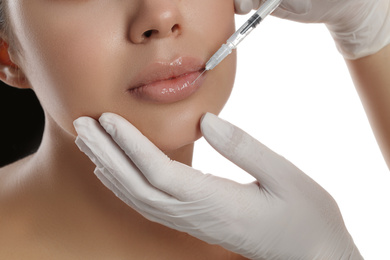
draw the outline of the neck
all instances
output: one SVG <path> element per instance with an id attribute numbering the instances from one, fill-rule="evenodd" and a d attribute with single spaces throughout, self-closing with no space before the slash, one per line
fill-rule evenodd
<path id="1" fill-rule="evenodd" d="M 50 116 L 46 116 L 46 120 L 45 129 L 41 145 L 34 157 L 37 166 L 41 168 L 39 172 L 45 172 L 52 179 L 54 178 L 63 181 L 68 181 L 74 184 L 78 183 L 81 185 L 90 183 L 92 178 L 96 180 L 96 178 L 93 173 L 95 166 L 84 153 L 79 150 L 75 143 L 76 136 L 73 135 L 67 132 L 59 126 L 56 123 Z M 193 143 L 173 151 L 164 151 L 171 159 L 185 164 L 191 166 L 194 146 Z"/>
<path id="2" fill-rule="evenodd" d="M 29 159 L 28 169 L 31 177 L 26 182 L 30 182 L 22 201 L 28 201 L 27 206 L 19 207 L 29 214 L 18 214 L 26 217 L 25 221 L 41 228 L 40 232 L 52 238 L 56 245 L 70 245 L 71 248 L 89 255 L 93 252 L 106 253 L 110 255 L 114 252 L 122 256 L 117 258 L 124 258 L 130 255 L 146 257 L 157 259 L 163 255 L 182 255 L 174 258 L 183 259 L 183 255 L 190 256 L 209 255 L 217 255 L 219 259 L 226 259 L 230 253 L 218 246 L 211 246 L 188 235 L 147 220 L 120 200 L 99 181 L 93 173 L 95 166 L 78 148 L 74 142 L 76 137 L 60 128 L 54 121 L 47 117 L 43 141 L 37 153 Z M 188 145 L 176 151 L 166 152 L 171 158 L 187 164 L 191 164 L 193 145 Z M 80 244 L 74 241 L 92 241 L 93 243 Z M 26 174 L 22 175 L 26 179 Z"/>

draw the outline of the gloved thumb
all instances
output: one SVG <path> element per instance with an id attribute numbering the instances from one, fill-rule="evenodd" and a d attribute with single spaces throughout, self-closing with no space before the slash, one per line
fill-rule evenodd
<path id="1" fill-rule="evenodd" d="M 279 193 L 283 190 L 282 187 L 288 187 L 292 179 L 297 178 L 300 172 L 296 167 L 287 160 L 274 152 L 242 130 L 235 126 L 210 113 L 206 113 L 201 120 L 201 130 L 204 137 L 213 148 L 229 160 L 250 174 L 258 180 L 263 188 L 273 193 Z"/>

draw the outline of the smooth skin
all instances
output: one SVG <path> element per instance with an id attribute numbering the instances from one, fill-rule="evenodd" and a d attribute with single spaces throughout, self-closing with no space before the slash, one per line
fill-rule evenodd
<path id="1" fill-rule="evenodd" d="M 204 255 L 214 259 L 228 259 L 235 256 L 217 247 L 211 247 L 184 234 L 178 233 L 147 221 L 126 207 L 101 185 L 91 173 L 94 167 L 86 158 L 82 157 L 71 141 L 73 136 L 64 134 L 64 129 L 57 124 L 52 124 L 46 130 L 44 142 L 40 150 L 40 154 L 0 170 L 0 206 L 6 213 L 0 215 L 1 228 L 0 243 L 0 250 L 5 258 L 52 259 L 66 258 L 79 259 L 92 258 L 96 259 L 113 258 L 123 259 L 131 255 L 135 258 L 144 256 L 146 251 L 150 254 L 149 259 L 166 257 L 172 259 L 181 257 L 199 259 Z M 370 74 L 353 76 L 362 98 L 365 102 L 367 111 L 376 115 L 378 111 L 390 111 L 386 102 L 388 94 L 389 79 L 385 72 L 389 65 L 389 52 L 387 47 L 380 52 L 357 61 L 347 61 L 353 75 L 358 71 L 375 70 L 379 75 L 372 80 Z M 8 65 L 2 61 L 1 76 L 3 80 L 16 86 L 24 87 L 26 82 L 30 84 L 28 73 L 24 78 L 20 71 Z M 388 125 L 379 124 L 375 133 L 388 133 Z M 381 109 L 374 109 L 377 103 L 376 96 L 384 99 Z M 45 1 L 14 1 L 14 3 L 25 4 L 43 3 Z M 36 60 L 30 58 L 30 69 L 34 72 Z M 191 158 L 192 149 L 186 149 L 185 158 Z M 73 65 L 79 66 L 79 59 L 73 59 Z M 186 159 L 171 157 L 182 162 Z M 58 1 L 53 4 L 64 4 L 64 2 Z M 17 59 L 13 57 L 13 61 L 19 65 Z M 47 98 L 47 102 L 58 104 Z M 58 54 L 53 47 L 53 55 Z M 382 86 L 378 89 L 370 86 Z M 381 59 L 376 56 L 381 53 Z M 105 30 L 95 31 L 99 33 Z M 38 43 L 35 47 L 41 47 Z"/>
<path id="2" fill-rule="evenodd" d="M 390 44 L 377 53 L 357 60 L 346 60 L 349 69 L 355 85 L 363 104 L 378 143 L 380 147 L 385 160 L 390 170 L 390 87 Z"/>
<path id="3" fill-rule="evenodd" d="M 173 61 L 179 56 L 190 56 L 205 61 L 234 30 L 234 2 L 222 0 L 147 0 L 119 1 L 103 0 L 83 1 L 9 0 L 8 10 L 11 28 L 17 41 L 3 37 L 0 59 L 0 78 L 7 84 L 20 88 L 33 88 L 45 111 L 46 124 L 42 143 L 37 153 L 0 170 L 0 259 L 220 259 L 244 259 L 218 246 L 213 246 L 188 235 L 148 221 L 114 196 L 93 174 L 95 166 L 75 145 L 76 134 L 72 122 L 80 116 L 98 117 L 104 112 L 110 111 L 121 115 L 133 123 L 157 145 L 174 159 L 189 165 L 191 164 L 194 141 L 201 136 L 199 125 L 200 118 L 207 111 L 219 113 L 230 95 L 235 75 L 236 57 L 232 55 L 206 78 L 202 87 L 192 96 L 179 102 L 161 105 L 141 101 L 124 93 L 134 78 L 145 66 L 156 61 Z M 146 38 L 144 33 L 151 30 L 152 34 Z M 18 45 L 8 46 L 11 41 Z"/>

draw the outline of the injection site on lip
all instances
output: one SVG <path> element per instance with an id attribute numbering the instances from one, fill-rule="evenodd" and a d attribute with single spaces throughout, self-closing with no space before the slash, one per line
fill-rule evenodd
<path id="1" fill-rule="evenodd" d="M 198 79 L 202 77 L 200 76 L 204 76 L 202 75 L 208 70 L 204 69 L 203 68 L 203 72 L 189 85 L 194 85 L 198 80 Z"/>
<path id="2" fill-rule="evenodd" d="M 192 84 L 202 71 L 204 68 L 204 60 L 195 57 L 183 56 L 170 61 L 158 61 L 151 63 L 147 66 L 132 80 L 132 84 L 127 89 L 128 93 L 130 93 L 136 98 L 147 101 L 157 103 L 173 103 L 184 99 L 190 96 L 200 88 L 202 84 L 202 80 L 198 79 L 196 83 Z"/>
<path id="3" fill-rule="evenodd" d="M 227 40 L 207 62 L 203 72 L 192 84 L 193 85 L 203 74 L 206 71 L 214 69 L 217 65 L 221 63 L 226 57 L 232 53 L 232 50 L 236 49 L 241 42 L 270 14 L 281 4 L 283 0 L 266 0 L 260 7 L 232 36 Z"/>

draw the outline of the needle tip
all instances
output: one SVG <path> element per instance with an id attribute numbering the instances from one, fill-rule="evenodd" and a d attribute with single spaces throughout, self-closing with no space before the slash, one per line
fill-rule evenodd
<path id="1" fill-rule="evenodd" d="M 200 75 L 190 84 L 193 85 L 194 85 L 197 80 L 206 72 L 206 69 L 204 69 Z"/>

